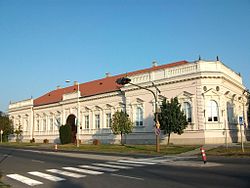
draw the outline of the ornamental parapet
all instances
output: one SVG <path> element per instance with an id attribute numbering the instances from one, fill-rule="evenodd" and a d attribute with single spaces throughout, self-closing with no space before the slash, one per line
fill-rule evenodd
<path id="1" fill-rule="evenodd" d="M 206 61 L 201 60 L 191 63 L 178 66 L 162 69 L 146 73 L 134 75 L 129 77 L 130 78 L 132 83 L 137 84 L 160 80 L 165 79 L 169 79 L 182 76 L 199 73 L 206 73 L 204 74 L 213 73 L 222 74 L 230 79 L 231 79 L 240 84 L 242 84 L 242 79 L 240 75 L 236 73 L 219 61 Z"/>
<path id="2" fill-rule="evenodd" d="M 11 102 L 9 105 L 9 111 L 11 110 L 24 108 L 27 107 L 33 107 L 33 99 L 28 99 L 26 100 L 25 100 L 17 102 Z"/>

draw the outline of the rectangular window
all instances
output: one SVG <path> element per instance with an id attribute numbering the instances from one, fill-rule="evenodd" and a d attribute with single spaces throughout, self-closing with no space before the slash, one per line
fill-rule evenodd
<path id="1" fill-rule="evenodd" d="M 106 116 L 106 127 L 109 128 L 111 127 L 111 113 L 107 113 Z"/>
<path id="2" fill-rule="evenodd" d="M 137 107 L 136 112 L 136 126 L 140 127 L 143 126 L 143 111 L 141 107 Z"/>
<path id="3" fill-rule="evenodd" d="M 46 131 L 46 119 L 47 118 L 43 119 L 43 131 Z"/>
<path id="4" fill-rule="evenodd" d="M 97 114 L 95 116 L 95 125 L 98 130 L 100 127 L 100 116 L 101 115 Z"/>
<path id="5" fill-rule="evenodd" d="M 25 121 L 25 124 L 24 131 L 27 131 L 29 126 L 29 122 L 27 118 Z"/>
<path id="6" fill-rule="evenodd" d="M 89 129 L 89 115 L 85 115 L 85 129 Z"/>
<path id="7" fill-rule="evenodd" d="M 53 118 L 50 118 L 50 131 L 54 130 L 53 129 Z"/>
<path id="8" fill-rule="evenodd" d="M 40 123 L 38 118 L 37 121 L 37 131 L 39 131 L 39 123 Z"/>
<path id="9" fill-rule="evenodd" d="M 61 125 L 61 117 L 59 116 L 57 116 L 55 120 L 56 120 L 55 125 L 55 129 L 58 130 L 59 130 L 59 128 Z"/>

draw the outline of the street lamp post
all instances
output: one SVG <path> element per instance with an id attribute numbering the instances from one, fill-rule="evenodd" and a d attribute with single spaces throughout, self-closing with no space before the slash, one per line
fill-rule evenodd
<path id="1" fill-rule="evenodd" d="M 80 103 L 79 105 L 80 92 L 79 94 L 80 90 L 79 82 L 75 82 L 77 83 L 77 112 L 76 127 L 77 127 L 76 134 L 76 146 L 79 147 L 80 137 L 80 127 L 79 123 L 80 119 Z M 71 80 L 66 80 L 65 82 L 69 83 L 70 81 Z"/>
<path id="2" fill-rule="evenodd" d="M 1 142 L 2 144 L 2 140 L 3 130 L 0 131 L 1 135 Z"/>
<path id="3" fill-rule="evenodd" d="M 152 85 L 156 88 L 157 92 L 155 93 L 155 92 L 145 87 L 132 83 L 131 84 L 131 79 L 130 79 L 126 77 L 123 77 L 118 79 L 117 78 L 116 83 L 120 85 L 124 85 L 128 84 L 128 83 L 132 85 L 148 91 L 152 93 L 154 97 L 155 101 L 155 129 L 160 130 L 160 127 L 158 115 L 158 106 L 157 93 L 158 91 L 160 94 L 160 90 L 156 87 L 154 83 L 152 81 Z M 156 133 L 156 152 L 160 152 L 160 134 L 158 133 Z"/>

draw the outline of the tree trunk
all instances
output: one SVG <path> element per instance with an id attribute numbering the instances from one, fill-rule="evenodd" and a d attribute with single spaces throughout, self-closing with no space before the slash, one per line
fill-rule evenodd
<path id="1" fill-rule="evenodd" d="M 121 145 L 124 145 L 123 140 L 123 133 L 121 131 Z"/>
<path id="2" fill-rule="evenodd" d="M 170 133 L 168 133 L 168 139 L 167 146 L 169 146 L 170 138 Z"/>

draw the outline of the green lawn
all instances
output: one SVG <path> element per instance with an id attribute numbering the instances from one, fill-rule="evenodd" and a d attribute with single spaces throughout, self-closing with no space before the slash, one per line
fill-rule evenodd
<path id="1" fill-rule="evenodd" d="M 158 154 L 156 151 L 156 146 L 154 145 L 126 145 L 122 146 L 122 145 L 109 144 L 91 145 L 93 144 L 85 145 L 81 145 L 78 149 L 75 145 L 71 144 L 68 144 L 64 145 L 58 145 L 58 150 L 82 151 L 91 152 L 112 153 L 134 154 L 137 154 L 162 155 L 177 154 L 192 150 L 197 148 L 200 146 L 195 146 L 193 145 L 189 146 L 169 145 L 171 146 L 161 145 L 160 147 L 160 151 Z M 37 148 L 54 149 L 54 144 L 48 144 L 26 143 L 4 143 L 3 146 L 14 147 Z"/>
<path id="2" fill-rule="evenodd" d="M 228 148 L 224 146 L 221 146 L 217 148 L 207 151 L 207 155 L 214 156 L 220 156 L 237 157 L 250 157 L 250 149 L 249 145 L 244 147 L 244 151 L 243 153 L 240 145 L 237 146 L 229 146 Z"/>

